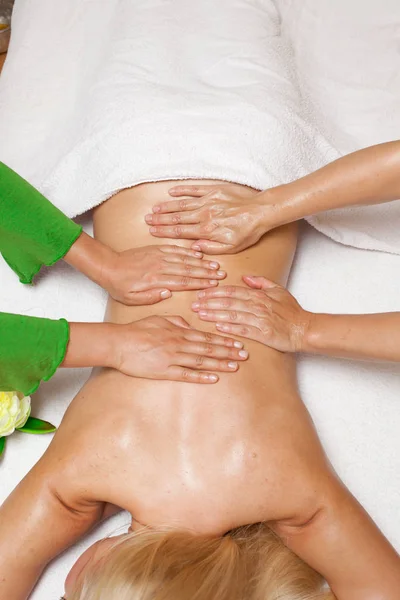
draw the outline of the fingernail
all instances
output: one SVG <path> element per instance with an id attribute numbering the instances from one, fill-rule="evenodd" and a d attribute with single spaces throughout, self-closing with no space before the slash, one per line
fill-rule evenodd
<path id="1" fill-rule="evenodd" d="M 192 303 L 192 309 L 199 309 L 200 307 L 200 303 L 194 302 L 196 303 Z"/>
<path id="2" fill-rule="evenodd" d="M 207 312 L 203 310 L 200 310 L 199 312 L 199 316 L 202 317 L 203 317 L 207 316 Z"/>
<path id="3" fill-rule="evenodd" d="M 159 212 L 160 210 L 160 206 L 156 206 L 158 205 L 154 206 L 152 210 L 154 211 L 152 212 Z"/>
<path id="4" fill-rule="evenodd" d="M 235 362 L 229 362 L 228 365 L 229 368 L 234 369 L 238 368 L 238 364 Z"/>
<path id="5" fill-rule="evenodd" d="M 210 262 L 210 268 L 213 269 L 218 269 L 219 267 L 219 263 L 215 262 Z"/>
<path id="6" fill-rule="evenodd" d="M 169 290 L 165 290 L 160 293 L 162 294 L 160 294 L 162 298 L 167 298 L 171 296 L 171 292 Z"/>
<path id="7" fill-rule="evenodd" d="M 229 329 L 228 325 L 223 324 L 221 323 L 217 323 L 216 325 L 216 329 L 217 328 L 220 330 L 224 331 L 228 331 Z"/>
<path id="8" fill-rule="evenodd" d="M 195 256 L 201 258 L 202 258 L 203 254 L 202 252 L 195 252 Z"/>
<path id="9" fill-rule="evenodd" d="M 217 275 L 222 277 L 223 276 L 227 275 L 226 274 L 226 272 L 221 270 L 219 270 L 218 272 L 217 270 Z"/>
<path id="10" fill-rule="evenodd" d="M 197 294 L 198 298 L 202 298 L 205 297 L 206 293 L 203 291 L 199 291 Z"/>
<path id="11" fill-rule="evenodd" d="M 243 343 L 239 342 L 240 341 L 235 341 L 234 343 L 234 347 L 239 349 L 242 348 L 243 348 Z M 218 325 L 220 325 L 219 323 Z"/>
<path id="12" fill-rule="evenodd" d="M 240 352 L 238 353 L 241 358 L 248 358 L 248 352 L 244 350 L 240 350 L 242 351 L 238 351 Z"/>
<path id="13" fill-rule="evenodd" d="M 209 280 L 210 285 L 217 285 L 218 283 L 218 281 L 216 280 Z"/>
<path id="14" fill-rule="evenodd" d="M 206 377 L 209 381 L 216 382 L 218 381 L 218 376 L 214 375 L 209 375 Z"/>
<path id="15" fill-rule="evenodd" d="M 192 248 L 192 249 L 197 250 L 201 250 L 201 247 L 200 246 L 196 244 L 197 245 L 193 245 Z"/>
<path id="16" fill-rule="evenodd" d="M 152 221 L 152 216 L 151 214 L 147 214 L 146 216 L 145 214 L 145 220 L 146 222 L 151 223 Z"/>
<path id="17" fill-rule="evenodd" d="M 149 231 L 152 233 L 156 232 L 157 231 L 156 227 L 151 227 Z"/>

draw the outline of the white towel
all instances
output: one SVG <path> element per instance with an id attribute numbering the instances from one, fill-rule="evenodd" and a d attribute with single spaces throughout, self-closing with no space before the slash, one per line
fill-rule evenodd
<path id="1" fill-rule="evenodd" d="M 112 173 L 104 172 L 103 158 L 118 167 L 105 144 L 94 146 L 92 158 L 82 139 L 83 121 L 75 122 L 75 116 L 91 120 L 97 109 L 86 95 L 89 89 L 95 92 L 100 85 L 103 68 L 108 82 L 113 76 L 107 70 L 120 64 L 117 59 L 108 65 L 108 48 L 117 34 L 115 27 L 119 17 L 114 1 L 54 3 L 50 0 L 17 0 L 11 49 L 0 84 L 0 157 L 38 185 L 52 181 L 52 189 L 65 199 L 69 215 L 84 210 L 87 203 L 100 201 L 98 180 L 105 178 L 104 194 L 112 192 Z M 400 372 L 397 366 L 306 358 L 300 360 L 299 376 L 302 395 L 309 408 L 335 468 L 394 544 L 400 551 L 400 524 L 398 516 L 400 501 L 400 448 L 398 434 L 400 426 Z M 380 253 L 369 253 L 341 246 L 307 227 L 297 257 L 292 279 L 292 290 L 307 309 L 340 312 L 366 312 L 398 310 L 400 293 L 399 257 Z M 21 286 L 12 272 L 0 260 L 0 310 L 72 320 L 102 320 L 106 295 L 82 276 L 59 263 L 33 287 Z M 0 465 L 0 502 L 4 499 L 41 455 L 49 443 L 49 437 L 16 434 L 8 440 L 6 454 Z M 282 131 L 282 140 L 276 140 L 277 151 L 283 158 L 282 174 L 295 176 L 314 164 L 314 154 L 301 158 L 293 150 L 297 145 L 296 136 L 307 139 L 311 131 L 300 115 L 291 125 L 275 123 L 273 119 L 291 117 L 298 95 L 293 96 L 287 112 L 271 104 L 272 117 L 266 113 L 264 123 L 270 122 L 274 135 Z M 33 399 L 33 414 L 58 424 L 70 400 L 85 380 L 87 373 L 61 370 L 51 381 L 43 385 Z M 129 522 L 126 515 L 121 515 L 65 553 L 50 566 L 32 596 L 33 600 L 53 600 L 62 594 L 64 578 L 76 557 L 94 540 Z M 276 37 L 277 20 L 272 3 L 243 0 L 234 4 L 247 8 L 242 23 L 256 22 L 257 28 L 270 27 L 271 36 L 262 35 L 267 53 L 271 43 L 278 57 L 282 41 Z M 143 170 L 157 164 L 158 157 L 139 154 L 124 164 L 126 179 L 134 183 L 137 164 Z M 267 175 L 261 170 L 259 157 L 255 155 L 248 177 L 267 178 L 266 185 L 272 185 L 278 175 L 273 162 Z M 276 97 L 275 87 L 283 83 L 282 101 L 288 97 L 288 79 L 284 69 L 280 78 L 271 73 L 265 91 Z M 66 169 L 80 135 L 89 164 L 86 170 L 77 153 L 75 166 L 79 173 Z M 121 125 L 111 103 L 107 112 L 101 115 L 110 138 Z M 175 153 L 181 158 L 180 149 L 174 147 L 156 178 L 174 167 Z M 220 135 L 214 138 L 213 158 L 219 147 L 230 153 Z M 223 130 L 227 140 L 232 142 L 232 159 L 237 159 L 238 150 L 228 131 Z M 269 72 L 262 63 L 254 69 L 254 79 Z M 225 157 L 217 157 L 216 168 L 230 170 Z M 267 25 L 261 25 L 254 17 L 254 11 L 267 17 Z M 213 3 L 212 12 L 220 26 L 219 4 Z M 129 154 L 130 146 L 123 135 L 120 146 Z M 122 77 L 117 100 L 127 90 Z M 238 100 L 244 91 L 238 87 L 231 97 Z M 257 97 L 257 106 L 267 107 L 267 100 Z M 143 143 L 156 143 L 158 131 L 150 129 L 155 139 Z M 68 199 L 63 191 L 65 185 L 67 190 L 75 190 Z M 121 149 L 112 141 L 121 161 Z M 224 99 L 229 91 L 222 88 L 221 94 Z M 238 66 L 227 61 L 235 73 Z M 245 116 L 249 105 L 245 103 L 242 110 Z M 243 74 L 249 73 L 247 61 Z"/>
<path id="2" fill-rule="evenodd" d="M 222 179 L 246 184 L 260 189 L 294 179 L 320 166 L 338 155 L 304 118 L 297 88 L 292 82 L 288 46 L 279 35 L 279 18 L 273 3 L 242 0 L 233 3 L 229 0 L 192 2 L 177 0 L 161 3 L 155 0 L 94 2 L 69 1 L 62 6 L 43 0 L 33 6 L 23 0 L 17 3 L 13 25 L 12 60 L 6 65 L 0 91 L 0 130 L 2 134 L 0 158 L 26 177 L 71 217 L 80 214 L 103 201 L 118 190 L 141 182 L 162 179 L 195 178 Z M 14 102 L 12 119 L 2 107 L 9 105 Z M 49 39 L 40 41 L 38 32 L 49 31 Z"/>
<path id="3" fill-rule="evenodd" d="M 370 145 L 400 138 L 400 1 L 393 0 L 277 0 L 282 13 L 283 32 L 294 48 L 296 70 L 303 95 L 307 98 L 316 126 L 330 142 L 342 155 Z M 356 247 L 400 254 L 400 201 L 383 205 L 332 211 L 307 219 L 314 227 L 339 242 Z"/>
<path id="4" fill-rule="evenodd" d="M 114 0 L 85 2 L 74 0 L 59 6 L 49 0 L 33 4 L 18 0 L 14 14 L 12 47 L 13 61 L 7 62 L 0 87 L 0 157 L 29 179 L 70 216 L 75 216 L 103 201 L 120 188 L 158 179 L 194 177 L 219 178 L 263 188 L 286 182 L 315 169 L 343 154 L 367 145 L 400 137 L 400 3 L 396 0 L 370 1 L 278 0 L 283 16 L 284 39 L 279 36 L 279 17 L 271 0 L 261 3 L 256 0 L 239 2 L 203 0 L 197 3 L 175 0 L 168 2 Z M 308 219 L 311 224 L 334 240 L 357 247 L 400 253 L 400 202 L 379 206 L 333 211 Z M 293 47 L 298 78 L 313 121 L 305 119 L 293 78 L 290 43 Z M 12 119 L 1 107 L 14 104 Z"/>

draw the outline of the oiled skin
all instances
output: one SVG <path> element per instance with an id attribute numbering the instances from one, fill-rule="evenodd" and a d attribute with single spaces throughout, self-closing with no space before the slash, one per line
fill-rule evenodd
<path id="1" fill-rule="evenodd" d="M 400 587 L 400 560 L 398 554 L 330 468 L 307 411 L 298 394 L 293 357 L 246 340 L 250 356 L 237 373 L 222 374 L 218 385 L 201 385 L 133 379 L 111 370 L 96 372 L 73 401 L 47 452 L 0 508 L 0 600 L 26 600 L 39 576 L 51 560 L 105 517 L 112 503 L 131 512 L 133 529 L 143 524 L 152 527 L 167 526 L 210 535 L 220 535 L 233 527 L 265 520 L 292 550 L 325 577 L 338 600 L 397 600 Z M 143 220 L 154 204 L 165 199 L 172 182 L 159 182 L 120 192 L 95 211 L 95 235 L 101 240 L 118 250 L 155 243 Z M 263 275 L 282 283 L 286 282 L 296 244 L 296 227 L 288 226 L 271 232 L 254 247 L 238 255 L 218 258 L 229 276 L 225 283 L 240 284 L 242 273 Z M 190 308 L 195 292 L 179 292 L 170 299 L 152 307 L 128 308 L 113 301 L 108 305 L 108 319 L 117 322 L 131 321 L 155 313 L 167 315 L 179 314 L 198 327 L 213 327 L 199 321 Z M 96 545 L 83 555 L 69 574 L 66 585 L 67 598 L 88 561 L 96 556 Z M 98 548 L 105 549 L 112 541 L 104 540 Z"/>
<path id="2" fill-rule="evenodd" d="M 294 359 L 254 342 L 245 341 L 251 357 L 236 374 L 222 374 L 219 384 L 210 386 L 132 379 L 114 371 L 104 371 L 92 377 L 72 403 L 51 447 L 41 462 L 59 493 L 71 506 L 88 501 L 107 501 L 127 509 L 138 522 L 153 526 L 168 524 L 204 532 L 220 533 L 240 524 L 283 519 L 306 520 L 313 511 L 313 482 L 320 484 L 330 473 L 310 418 L 297 392 Z M 143 218 L 155 202 L 166 200 L 171 181 L 141 185 L 118 194 L 97 209 L 95 216 L 95 234 L 98 239 L 118 250 L 161 242 L 151 237 Z M 223 283 L 239 284 L 243 273 L 256 273 L 284 283 L 290 268 L 296 244 L 296 226 L 287 226 L 268 234 L 258 245 L 235 256 L 216 257 L 229 276 Z M 196 292 L 181 292 L 155 306 L 130 308 L 110 300 L 107 318 L 115 322 L 131 321 L 156 313 L 164 315 L 179 314 L 195 326 L 215 331 L 213 326 L 200 322 L 190 308 Z M 75 443 L 71 450 L 71 435 Z"/>

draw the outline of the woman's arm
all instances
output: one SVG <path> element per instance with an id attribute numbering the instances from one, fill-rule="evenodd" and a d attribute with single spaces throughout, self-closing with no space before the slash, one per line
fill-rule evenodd
<path id="1" fill-rule="evenodd" d="M 17 487 L 0 508 L 0 598 L 6 600 L 26 600 L 47 564 L 64 550 L 72 545 L 104 518 L 104 511 L 107 505 L 103 503 L 96 503 L 85 505 L 75 504 L 62 496 L 49 485 L 47 475 L 39 463 Z"/>
<path id="2" fill-rule="evenodd" d="M 280 225 L 295 221 L 324 211 L 358 205 L 365 205 L 389 202 L 400 198 L 400 141 L 394 141 L 367 148 L 343 157 L 296 181 L 270 189 L 260 193 L 253 192 L 252 197 L 244 201 L 243 194 L 235 185 L 213 186 L 180 186 L 170 189 L 170 195 L 180 199 L 154 206 L 152 215 L 146 215 L 146 222 L 151 226 L 150 231 L 156 237 L 196 239 L 192 247 L 209 254 L 222 253 L 235 253 L 257 242 L 263 234 Z"/>
<path id="3" fill-rule="evenodd" d="M 63 259 L 109 292 L 114 299 L 129 305 L 153 304 L 170 297 L 172 291 L 204 288 L 215 285 L 226 276 L 226 272 L 220 271 L 218 262 L 203 261 L 201 252 L 176 246 L 164 246 L 140 248 L 119 253 L 104 245 L 82 232 L 82 228 L 73 222 L 31 185 L 6 165 L 0 162 L 0 251 L 6 261 L 19 277 L 22 283 L 32 283 L 34 277 L 44 265 L 50 266 Z"/>
<path id="4" fill-rule="evenodd" d="M 302 352 L 348 358 L 380 360 L 400 362 L 400 313 L 352 315 L 315 314 L 304 310 L 285 288 L 262 277 L 245 276 L 244 280 L 249 287 L 226 287 L 200 292 L 198 300 L 192 307 L 202 320 L 216 322 L 219 331 L 256 340 L 283 352 Z"/>
<path id="5" fill-rule="evenodd" d="M 400 362 L 400 312 L 392 313 L 357 315 L 347 315 L 315 314 L 311 315 L 310 325 L 304 337 L 302 348 L 302 352 L 347 358 Z"/>
<path id="6" fill-rule="evenodd" d="M 400 141 L 394 141 L 369 147 L 345 156 L 331 163 L 311 174 L 298 180 L 271 190 L 271 195 L 266 191 L 265 196 L 266 209 L 265 214 L 267 224 L 268 219 L 270 196 L 275 195 L 275 208 L 278 214 L 276 218 L 282 223 L 290 222 L 328 210 L 354 206 L 368 205 L 384 203 L 400 199 Z"/>
<path id="7" fill-rule="evenodd" d="M 121 252 L 117 252 L 83 232 L 71 247 L 63 259 L 107 291 L 116 300 L 124 304 L 137 306 L 154 304 L 171 297 L 173 291 L 193 290 L 202 289 L 218 285 L 218 282 L 226 277 L 226 272 L 219 269 L 219 262 L 203 260 L 201 252 L 177 246 L 168 245 L 143 247 Z"/>
<path id="8" fill-rule="evenodd" d="M 319 508 L 308 522 L 300 526 L 294 526 L 289 523 L 280 523 L 272 526 L 286 545 L 317 571 L 324 576 L 338 600 L 395 600 L 399 599 L 400 581 L 400 557 L 357 501 L 351 495 L 338 481 L 327 486 Z"/>
<path id="9" fill-rule="evenodd" d="M 18 390 L 28 396 L 36 391 L 41 381 L 51 379 L 59 366 L 70 368 L 103 366 L 116 369 L 129 376 L 210 384 L 219 381 L 215 371 L 234 372 L 238 369 L 238 361 L 246 360 L 247 354 L 241 342 L 218 335 L 211 336 L 191 328 L 185 320 L 179 317 L 166 318 L 154 316 L 134 322 L 119 325 L 106 323 L 74 323 L 70 325 L 63 319 L 59 321 L 4 313 L 0 313 L 0 390 Z"/>
<path id="10" fill-rule="evenodd" d="M 145 378 L 208 384 L 216 383 L 220 377 L 213 371 L 236 372 L 239 367 L 238 361 L 246 361 L 248 354 L 241 342 L 218 335 L 213 336 L 194 329 L 181 317 L 166 317 L 152 316 L 127 324 L 99 323 L 71 323 L 71 334 L 65 358 L 61 367 L 81 367 L 94 366 L 111 367 L 129 376 Z"/>

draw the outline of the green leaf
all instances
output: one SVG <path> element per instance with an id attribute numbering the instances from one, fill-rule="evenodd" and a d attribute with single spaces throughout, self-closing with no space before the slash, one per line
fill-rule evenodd
<path id="1" fill-rule="evenodd" d="M 0 458 L 3 453 L 5 448 L 6 442 L 6 437 L 4 436 L 5 437 L 0 437 Z"/>
<path id="2" fill-rule="evenodd" d="M 26 433 L 35 434 L 43 434 L 50 433 L 56 431 L 56 427 L 50 423 L 33 417 L 29 417 L 24 426 L 18 429 L 18 431 Z"/>

